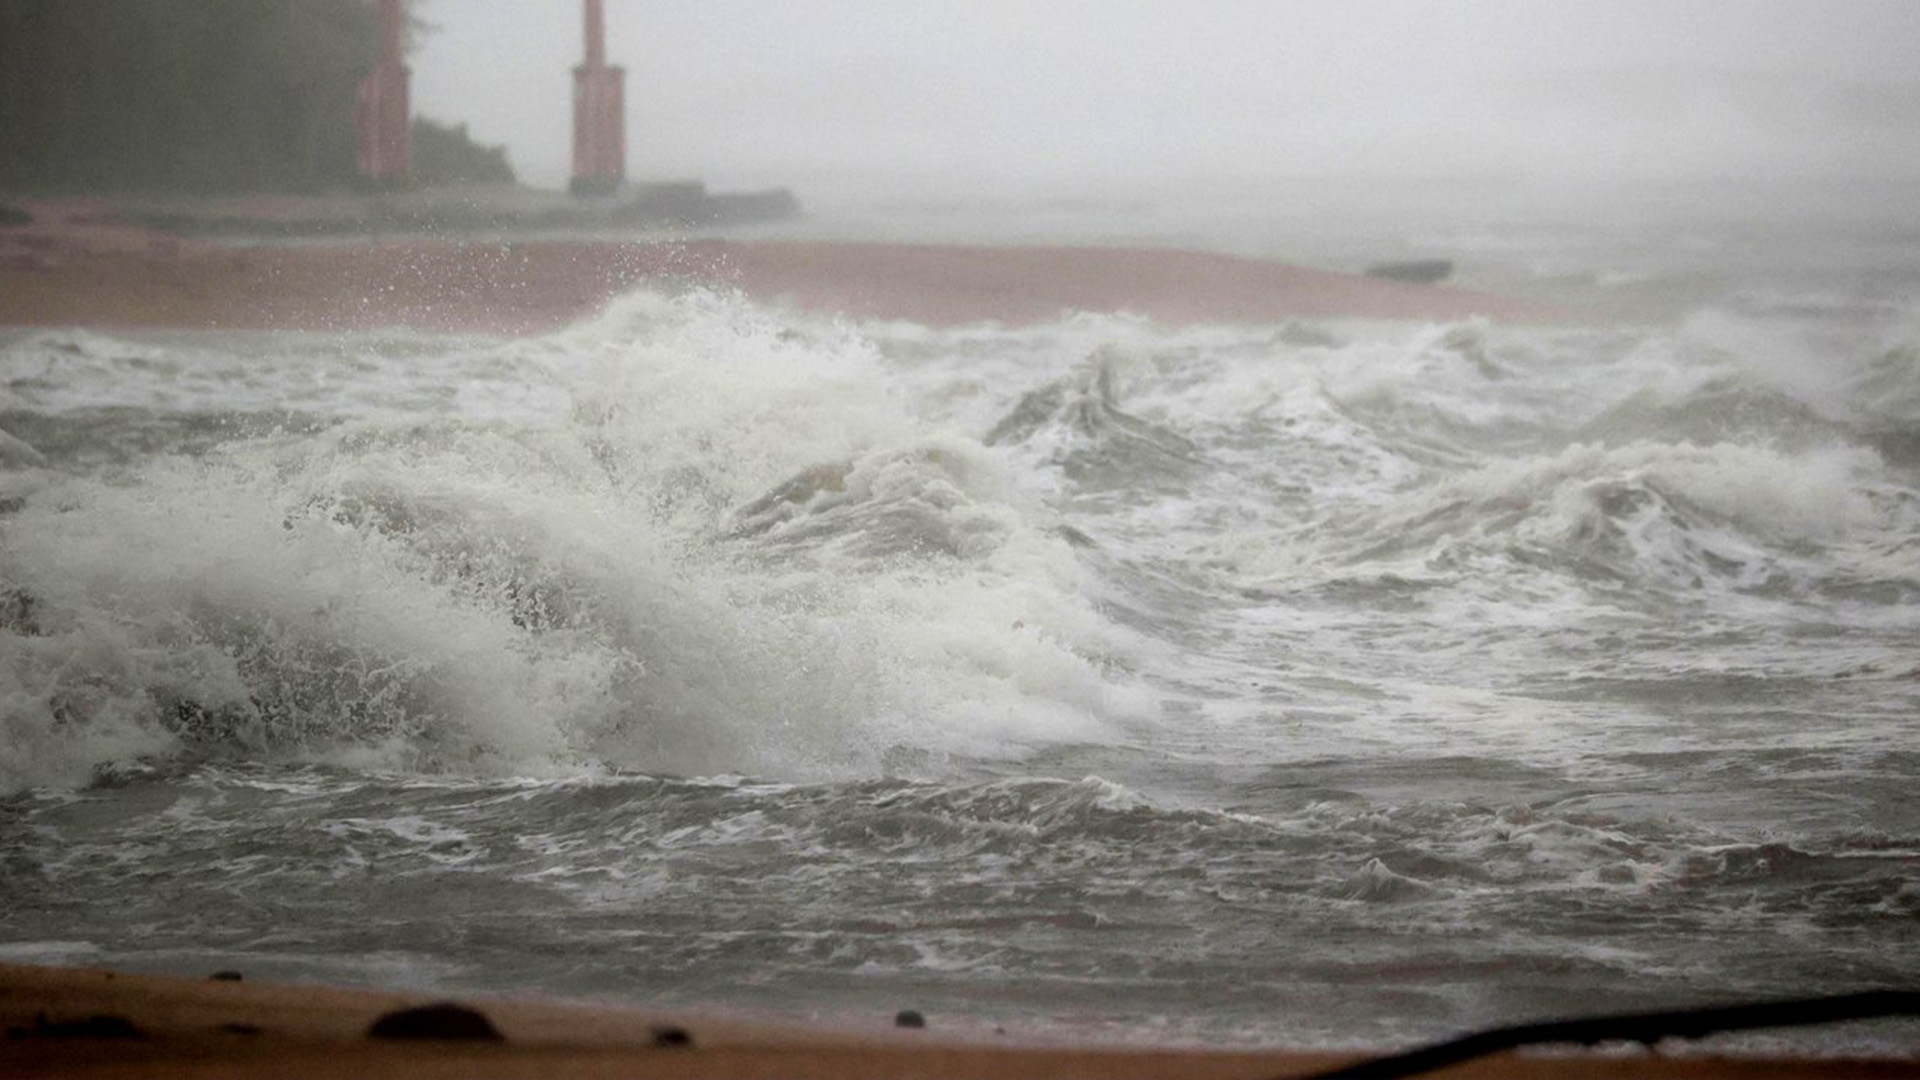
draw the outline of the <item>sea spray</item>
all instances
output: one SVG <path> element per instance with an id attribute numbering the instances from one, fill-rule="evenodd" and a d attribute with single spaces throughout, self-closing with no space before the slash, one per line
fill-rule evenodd
<path id="1" fill-rule="evenodd" d="M 1902 398 L 1910 337 L 1887 306 L 1737 303 L 1669 328 L 1331 322 L 1189 327 L 1090 312 L 1035 326 L 849 323 L 696 292 L 630 296 L 570 331 L 522 341 L 362 336 L 25 334 L 0 345 L 7 429 L 45 459 L 0 471 L 0 955 L 5 957 L 412 986 L 452 994 L 527 991 L 884 1018 L 900 1003 L 1053 1037 L 1345 1045 L 1416 1040 L 1534 1015 L 1909 984 L 1916 978 L 1915 641 L 1920 487 Z M 1822 1050 L 1917 1045 L 1899 1028 L 1795 1035 Z"/>
<path id="2" fill-rule="evenodd" d="M 25 691 L 9 701 L 10 785 L 76 781 L 84 769 L 171 743 L 186 753 L 309 758 L 375 752 L 392 767 L 530 772 L 615 766 L 678 773 L 753 771 L 801 775 L 872 772 L 890 745 L 925 752 L 1004 752 L 1030 739 L 1097 734 L 1112 686 L 1098 668 L 1114 643 L 1073 593 L 1078 572 L 1064 542 L 1024 517 L 994 456 L 973 439 L 925 431 L 878 392 L 871 350 L 844 327 L 817 341 L 735 301 L 698 295 L 675 302 L 642 297 L 563 337 L 593 359 L 578 370 L 571 411 L 526 425 L 358 417 L 309 436 L 280 436 L 144 463 L 138 487 L 78 476 L 12 516 L 0 575 L 35 605 L 36 632 L 5 639 Z M 798 504 L 798 517 L 748 536 L 737 510 L 799 465 L 839 461 L 842 490 Z M 61 748 L 59 770 L 43 772 L 49 741 Z"/>

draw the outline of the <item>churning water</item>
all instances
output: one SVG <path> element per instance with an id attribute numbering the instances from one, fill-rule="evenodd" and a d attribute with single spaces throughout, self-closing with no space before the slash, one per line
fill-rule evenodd
<path id="1" fill-rule="evenodd" d="M 1388 1043 L 1541 1015 L 1916 984 L 1920 974 L 1920 336 L 1909 292 L 1753 295 L 1653 329 L 1326 323 L 1194 328 L 1088 314 L 1033 328 L 850 325 L 710 294 L 630 295 L 596 320 L 532 341 L 393 336 L 16 334 L 1 345 L 0 616 L 0 958 L 482 991 L 520 991 L 839 1016 L 921 1007 L 936 1021 L 1034 1034 L 1295 1044 Z M 1815 1045 L 1920 1046 L 1911 1027 L 1806 1036 Z"/>

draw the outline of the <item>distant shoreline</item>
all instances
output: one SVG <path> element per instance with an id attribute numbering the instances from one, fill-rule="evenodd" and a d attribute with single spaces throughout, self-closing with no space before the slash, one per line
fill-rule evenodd
<path id="1" fill-rule="evenodd" d="M 407 328 L 421 331 L 524 335 L 549 332 L 596 313 L 618 294 L 653 283 L 690 282 L 737 289 L 755 300 L 859 318 L 908 320 L 938 326 L 979 322 L 1036 323 L 1074 312 L 1130 312 L 1169 322 L 1268 323 L 1299 317 L 1452 320 L 1476 316 L 1511 322 L 1555 322 L 1577 317 L 1545 303 L 1450 288 L 1404 284 L 1267 261 L 1179 250 L 1057 246 L 1014 247 L 772 240 L 519 239 L 347 239 L 334 242 L 237 247 L 127 224 L 109 208 L 67 203 L 56 217 L 39 207 L 34 223 L 0 229 L 0 326 L 338 331 Z"/>

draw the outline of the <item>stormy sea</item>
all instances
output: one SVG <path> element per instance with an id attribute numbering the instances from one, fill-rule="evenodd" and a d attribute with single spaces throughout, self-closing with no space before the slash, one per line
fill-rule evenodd
<path id="1" fill-rule="evenodd" d="M 917 1009 L 946 1031 L 1204 1045 L 1389 1046 L 1527 1019 L 1920 984 L 1920 235 L 1819 236 L 1754 252 L 1734 233 L 1613 240 L 1517 229 L 1423 236 L 1494 283 L 1577 279 L 1598 296 L 1687 298 L 1681 309 L 1545 325 L 1287 320 L 1261 325 L 1171 325 L 1122 313 L 1070 313 L 1035 327 L 856 322 L 689 288 L 631 292 L 597 317 L 544 337 L 7 330 L 0 344 L 0 961 L 685 1006 L 828 1020 Z M 1887 1023 L 1751 1037 L 1770 1047 L 1920 1053 L 1920 1025 Z"/>

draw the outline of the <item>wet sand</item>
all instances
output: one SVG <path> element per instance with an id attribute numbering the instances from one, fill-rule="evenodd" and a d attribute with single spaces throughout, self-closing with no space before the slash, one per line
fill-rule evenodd
<path id="1" fill-rule="evenodd" d="M 522 335 L 546 332 L 592 314 L 621 292 L 648 284 L 698 283 L 738 289 L 753 299 L 819 312 L 947 325 L 986 321 L 1017 324 L 1053 319 L 1070 312 L 1130 312 L 1169 321 L 1271 322 L 1293 317 L 1358 317 L 1449 320 L 1479 315 L 1502 321 L 1561 321 L 1569 314 L 1542 303 L 1451 288 L 1409 285 L 1264 261 L 1185 251 L 1095 247 L 1011 247 L 787 241 L 457 240 L 376 240 L 248 247 L 185 239 L 114 222 L 109 214 L 65 209 L 51 219 L 0 231 L 0 325 L 122 328 L 354 330 L 400 327 L 429 331 Z"/>
<path id="2" fill-rule="evenodd" d="M 801 1026 L 714 1015 L 676 1015 L 607 1007 L 473 999 L 461 1003 L 482 1014 L 500 1036 L 499 1041 L 373 1038 L 368 1032 L 384 1014 L 439 1001 L 422 995 L 136 975 L 103 971 L 0 965 L 0 1074 L 9 1077 L 441 1076 L 652 1077 L 787 1077 L 1110 1078 L 1185 1077 L 1197 1080 L 1304 1076 L 1349 1063 L 1354 1055 L 1041 1046 L 984 1033 L 963 1038 L 940 1033 L 937 1015 L 921 1030 L 899 1030 L 888 1019 L 868 1025 Z M 1437 1077 L 1891 1077 L 1913 1075 L 1913 1062 L 1807 1061 L 1673 1057 L 1616 1051 L 1604 1054 L 1490 1058 L 1428 1074 Z"/>

